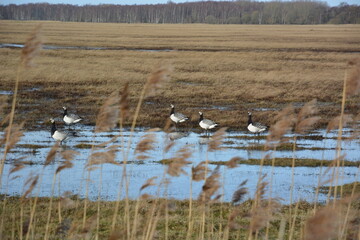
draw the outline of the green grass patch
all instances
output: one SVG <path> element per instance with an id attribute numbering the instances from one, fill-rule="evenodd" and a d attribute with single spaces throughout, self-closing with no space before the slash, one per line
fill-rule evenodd
<path id="1" fill-rule="evenodd" d="M 267 135 L 240 135 L 238 136 L 227 136 L 227 138 L 237 139 L 248 140 L 259 140 L 266 139 L 267 137 Z"/>
<path id="2" fill-rule="evenodd" d="M 22 148 L 34 149 L 47 148 L 48 146 L 41 145 L 31 144 L 18 144 L 15 146 Z"/>
<path id="3" fill-rule="evenodd" d="M 328 166 L 333 162 L 329 160 L 309 159 L 295 159 L 295 166 L 298 167 L 311 167 Z M 292 158 L 276 158 L 274 162 L 274 166 L 285 167 L 291 167 L 292 165 Z M 244 160 L 240 160 L 236 163 L 240 164 L 257 165 L 261 165 L 261 159 L 251 159 L 247 160 L 243 159 Z M 349 167 L 358 167 L 360 164 L 359 162 L 348 161 L 344 161 L 344 166 Z M 263 161 L 263 165 L 267 166 L 271 166 L 273 161 L 273 159 L 264 159 Z M 213 164 L 218 165 L 224 165 L 228 162 L 222 161 L 212 161 L 209 163 Z"/>
<path id="4" fill-rule="evenodd" d="M 95 147 L 95 145 L 83 143 L 79 143 L 81 144 L 78 144 L 74 146 L 75 148 L 84 149 L 92 149 L 90 148 Z"/>
<path id="5" fill-rule="evenodd" d="M 345 184 L 340 186 L 338 186 L 337 196 L 340 196 L 341 193 L 340 188 L 342 186 L 343 196 L 347 196 L 351 195 L 355 184 L 355 188 L 354 192 L 355 194 L 359 194 L 360 192 L 360 182 L 353 182 L 355 183 Z M 330 193 L 329 192 L 329 186 L 321 186 L 319 189 L 319 193 L 326 194 Z M 332 190 L 331 195 L 334 196 L 334 188 L 332 188 Z"/>
<path id="6" fill-rule="evenodd" d="M 287 151 L 292 151 L 294 146 L 293 147 L 293 143 L 289 142 L 290 143 L 283 143 L 275 147 L 272 147 L 261 144 L 250 144 L 249 146 L 245 146 L 227 147 L 230 148 L 242 150 L 256 150 L 260 151 L 265 150 Z M 295 150 L 310 150 L 317 151 L 326 150 L 330 150 L 334 148 L 311 147 L 305 147 L 305 145 L 297 144 L 295 146 Z"/>

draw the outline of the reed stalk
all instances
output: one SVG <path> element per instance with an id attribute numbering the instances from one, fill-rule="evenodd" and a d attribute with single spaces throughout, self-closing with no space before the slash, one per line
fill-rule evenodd
<path id="1" fill-rule="evenodd" d="M 21 66 L 20 64 L 17 70 L 15 83 L 13 97 L 12 102 L 10 115 L 8 127 L 8 131 L 6 133 L 5 149 L 0 164 L 0 188 L 2 188 L 2 179 L 4 166 L 7 155 L 9 150 L 10 150 L 7 146 L 10 140 L 11 135 L 11 131 L 13 124 L 15 113 L 16 104 L 18 91 L 19 84 L 21 71 Z"/>
<path id="2" fill-rule="evenodd" d="M 49 206 L 48 212 L 46 225 L 45 228 L 44 240 L 46 240 L 49 238 L 49 234 L 48 236 L 50 222 L 52 209 L 53 199 L 54 192 L 56 180 L 57 175 L 58 174 L 54 173 L 53 178 L 51 190 L 51 194 Z"/>
<path id="3" fill-rule="evenodd" d="M 342 99 L 341 108 L 341 112 L 339 122 L 339 130 L 337 138 L 336 155 L 336 160 L 337 158 L 336 165 L 336 171 L 334 193 L 334 199 L 333 203 L 335 207 L 336 202 L 338 186 L 339 176 L 340 178 L 339 173 L 340 164 L 341 158 L 340 160 L 342 146 L 343 124 L 344 111 L 345 109 L 347 85 L 347 75 L 345 71 L 345 73 L 343 86 Z M 331 191 L 331 187 L 329 191 L 330 193 Z"/>

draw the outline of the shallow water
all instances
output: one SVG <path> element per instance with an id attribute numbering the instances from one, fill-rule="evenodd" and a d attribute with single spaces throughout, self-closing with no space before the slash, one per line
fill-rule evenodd
<path id="1" fill-rule="evenodd" d="M 166 52 L 175 51 L 171 49 L 143 49 L 135 48 L 115 47 L 100 47 L 80 46 L 60 46 L 48 45 L 44 45 L 43 44 L 42 49 L 49 50 L 97 50 L 131 50 L 135 51 L 152 52 Z M 25 45 L 21 44 L 1 43 L 0 44 L 0 48 L 23 48 L 24 46 Z"/>
<path id="2" fill-rule="evenodd" d="M 158 186 L 152 186 L 142 191 L 145 193 L 178 199 L 187 199 L 190 195 L 190 179 L 191 167 L 196 165 L 202 161 L 227 161 L 234 157 L 240 157 L 246 159 L 255 158 L 259 159 L 269 153 L 278 158 L 294 156 L 291 151 L 279 151 L 275 152 L 243 149 L 236 149 L 235 146 L 248 146 L 252 144 L 263 144 L 265 140 L 246 139 L 242 138 L 252 136 L 245 132 L 229 132 L 224 140 L 223 149 L 218 151 L 208 152 L 208 143 L 210 139 L 201 134 L 193 132 L 180 132 L 166 133 L 161 131 L 153 132 L 156 142 L 153 149 L 147 153 L 148 159 L 142 161 L 136 160 L 135 148 L 141 137 L 148 133 L 141 129 L 137 129 L 133 135 L 128 157 L 127 172 L 129 180 L 129 196 L 136 199 L 140 194 L 139 190 L 146 180 L 153 177 L 157 177 L 156 182 L 161 183 L 166 177 L 169 181 L 169 186 L 162 185 L 158 194 Z M 58 151 L 67 150 L 73 150 L 78 152 L 73 161 L 74 166 L 59 173 L 55 187 L 54 195 L 61 195 L 66 191 L 85 197 L 86 182 L 88 182 L 89 195 L 90 199 L 97 199 L 99 192 L 100 172 L 102 172 L 102 186 L 100 195 L 103 200 L 116 200 L 119 192 L 119 184 L 122 178 L 123 165 L 104 164 L 100 167 L 90 172 L 90 181 L 85 181 L 88 173 L 84 168 L 92 150 L 88 148 L 79 148 L 78 144 L 100 144 L 106 142 L 119 133 L 119 131 L 95 134 L 92 127 L 78 125 L 74 130 L 78 135 L 68 140 Z M 1 193 L 6 193 L 12 195 L 22 195 L 27 188 L 23 186 L 30 175 L 42 173 L 40 188 L 35 189 L 33 193 L 42 196 L 47 196 L 51 195 L 53 177 L 56 170 L 63 161 L 58 155 L 53 164 L 43 167 L 47 155 L 54 143 L 49 131 L 26 131 L 17 147 L 8 154 L 4 170 Z M 237 168 L 231 169 L 220 165 L 221 182 L 224 187 L 219 190 L 219 194 L 223 194 L 224 201 L 231 201 L 232 194 L 241 182 L 248 180 L 246 186 L 249 190 L 248 197 L 253 197 L 261 168 L 257 166 L 241 164 Z M 296 167 L 294 174 L 295 183 L 294 188 L 294 200 L 304 199 L 311 201 L 315 200 L 314 188 L 318 185 L 319 177 L 323 183 L 330 177 L 319 174 L 325 170 L 318 167 Z M 310 148 L 306 150 L 300 150 L 295 153 L 296 158 L 306 158 L 332 160 L 335 155 L 336 139 L 336 132 L 327 134 L 322 130 L 311 133 L 313 135 L 326 137 L 322 141 L 316 140 L 298 140 L 297 144 Z M 263 166 L 261 174 L 267 174 L 266 181 L 272 182 L 272 196 L 282 198 L 284 203 L 289 202 L 292 171 L 290 167 L 275 167 Z M 172 177 L 166 174 L 167 166 L 159 163 L 160 160 L 174 157 L 179 149 L 187 146 L 193 154 L 189 159 L 192 163 L 184 168 L 185 173 L 177 177 Z M 360 145 L 358 141 L 344 141 L 343 148 L 346 153 L 346 160 L 359 161 Z M 339 184 L 349 183 L 358 180 L 358 167 L 345 167 L 340 170 L 343 177 L 339 180 Z M 32 163 L 16 173 L 9 174 L 14 165 L 14 160 L 24 156 L 27 157 L 23 160 Z M 197 198 L 201 191 L 203 182 L 193 182 L 193 197 Z M 120 147 L 115 157 L 117 162 L 123 162 L 123 152 Z M 164 146 L 172 140 L 175 144 L 168 153 L 164 153 Z M 125 146 L 127 146 L 131 133 L 128 131 L 123 132 Z M 351 129 L 346 129 L 343 134 L 348 137 L 351 133 Z M 108 145 L 121 145 L 121 137 L 117 141 Z M 326 196 L 320 195 L 318 201 L 326 201 Z M 217 166 L 210 164 L 209 167 L 212 171 Z M 318 146 L 323 150 L 309 150 Z M 124 195 L 123 187 L 120 192 L 123 199 Z"/>

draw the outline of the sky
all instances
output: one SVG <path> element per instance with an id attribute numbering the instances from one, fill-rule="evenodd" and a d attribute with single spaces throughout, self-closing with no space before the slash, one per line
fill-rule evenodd
<path id="1" fill-rule="evenodd" d="M 0 5 L 15 4 L 38 3 L 49 2 L 47 3 L 56 4 L 62 4 L 60 3 L 66 4 L 81 5 L 90 4 L 94 5 L 103 4 L 112 4 L 131 5 L 138 4 L 136 5 L 149 4 L 163 4 L 168 2 L 168 0 L 0 0 Z M 360 5 L 360 0 L 320 0 L 326 2 L 327 2 L 329 6 L 338 6 L 340 3 L 345 2 L 349 4 L 349 5 L 353 4 Z M 202 1 L 200 0 L 172 0 L 172 2 L 178 3 L 187 2 Z M 269 1 L 267 0 L 260 0 L 263 1 Z M 220 1 L 222 0 L 218 0 L 216 1 Z"/>

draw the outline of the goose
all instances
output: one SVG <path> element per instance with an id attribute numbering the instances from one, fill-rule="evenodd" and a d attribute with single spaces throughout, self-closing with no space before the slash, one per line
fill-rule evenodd
<path id="1" fill-rule="evenodd" d="M 51 118 L 50 121 L 52 123 L 51 132 L 51 137 L 57 141 L 61 141 L 60 142 L 61 145 L 63 141 L 67 139 L 68 139 L 69 135 L 68 133 L 60 131 L 58 131 L 56 127 L 55 120 Z"/>
<path id="2" fill-rule="evenodd" d="M 249 131 L 255 134 L 259 134 L 264 131 L 267 130 L 268 127 L 260 123 L 256 122 L 254 123 L 252 120 L 252 113 L 250 112 L 248 112 L 248 125 L 247 127 Z"/>
<path id="3" fill-rule="evenodd" d="M 177 124 L 180 123 L 187 121 L 189 118 L 185 115 L 181 113 L 176 112 L 175 114 L 175 108 L 173 104 L 169 105 L 171 106 L 170 118 L 175 124 L 175 125 L 177 129 Z"/>
<path id="4" fill-rule="evenodd" d="M 81 117 L 75 114 L 68 114 L 67 109 L 64 105 L 63 109 L 64 109 L 63 117 L 63 121 L 68 125 L 74 124 L 79 122 L 83 119 Z"/>
<path id="5" fill-rule="evenodd" d="M 206 135 L 209 129 L 212 129 L 219 125 L 213 121 L 208 119 L 204 119 L 203 117 L 203 113 L 201 112 L 199 112 L 200 117 L 199 120 L 199 124 L 201 128 L 205 129 Z"/>

